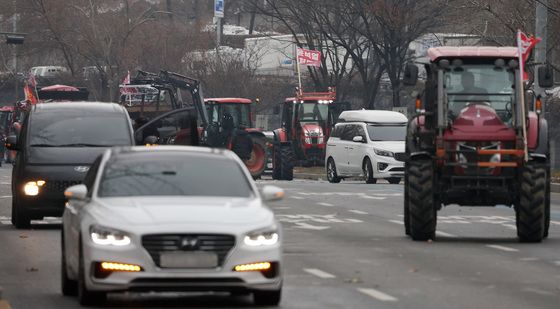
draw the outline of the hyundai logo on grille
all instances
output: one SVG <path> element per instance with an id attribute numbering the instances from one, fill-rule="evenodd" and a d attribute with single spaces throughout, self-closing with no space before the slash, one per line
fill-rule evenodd
<path id="1" fill-rule="evenodd" d="M 75 169 L 74 170 L 78 172 L 83 173 L 87 172 L 89 169 L 89 167 L 87 166 L 77 166 L 73 168 Z"/>
<path id="2" fill-rule="evenodd" d="M 183 237 L 180 241 L 179 247 L 180 249 L 185 251 L 189 250 L 193 250 L 198 249 L 198 242 L 199 242 L 197 238 L 189 237 Z"/>

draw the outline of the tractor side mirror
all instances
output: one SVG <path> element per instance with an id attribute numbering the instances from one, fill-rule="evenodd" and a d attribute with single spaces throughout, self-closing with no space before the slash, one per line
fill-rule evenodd
<path id="1" fill-rule="evenodd" d="M 405 85 L 412 86 L 416 85 L 418 79 L 418 75 L 419 71 L 417 66 L 416 65 L 412 63 L 408 63 L 405 67 L 405 69 L 403 78 L 403 82 Z"/>
<path id="2" fill-rule="evenodd" d="M 551 66 L 549 65 L 545 65 L 547 66 L 540 66 L 538 69 L 538 82 L 540 87 L 543 88 L 549 88 L 553 86 L 554 84 L 554 72 Z"/>
<path id="3" fill-rule="evenodd" d="M 280 106 L 276 105 L 273 107 L 273 114 L 275 115 L 279 115 L 280 113 Z"/>

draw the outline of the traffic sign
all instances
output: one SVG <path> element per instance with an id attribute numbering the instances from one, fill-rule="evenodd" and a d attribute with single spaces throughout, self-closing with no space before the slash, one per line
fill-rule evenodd
<path id="1" fill-rule="evenodd" d="M 214 7 L 214 17 L 224 18 L 224 1 L 226 0 L 215 0 Z"/>

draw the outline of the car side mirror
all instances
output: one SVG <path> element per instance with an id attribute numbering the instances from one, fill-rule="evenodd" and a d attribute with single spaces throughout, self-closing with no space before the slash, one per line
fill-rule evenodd
<path id="1" fill-rule="evenodd" d="M 5 148 L 16 151 L 20 149 L 19 148 L 17 142 L 17 136 L 15 135 L 9 135 L 6 140 L 5 143 Z"/>
<path id="2" fill-rule="evenodd" d="M 357 142 L 362 143 L 364 142 L 364 140 L 363 136 L 354 136 L 353 138 L 353 142 Z"/>
<path id="3" fill-rule="evenodd" d="M 280 200 L 284 197 L 285 193 L 284 190 L 278 187 L 274 186 L 267 185 L 262 188 L 262 193 L 264 201 L 271 201 Z"/>
<path id="4" fill-rule="evenodd" d="M 83 184 L 79 184 L 67 188 L 64 193 L 65 197 L 69 200 L 82 200 L 86 199 L 88 191 L 87 186 Z"/>
<path id="5" fill-rule="evenodd" d="M 419 72 L 418 68 L 415 64 L 411 63 L 408 63 L 405 67 L 405 69 L 403 79 L 403 84 L 410 86 L 412 86 L 416 85 L 418 78 L 418 72 Z"/>
<path id="6" fill-rule="evenodd" d="M 538 82 L 540 87 L 543 88 L 548 88 L 553 87 L 554 83 L 554 72 L 551 66 L 547 65 L 548 66 L 540 66 L 538 69 Z"/>

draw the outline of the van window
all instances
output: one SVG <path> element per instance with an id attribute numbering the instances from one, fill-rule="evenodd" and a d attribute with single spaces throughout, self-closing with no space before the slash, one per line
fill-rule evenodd
<path id="1" fill-rule="evenodd" d="M 344 129 L 341 133 L 341 139 L 344 140 L 351 141 L 355 135 L 356 131 L 356 125 L 346 125 Z"/>
<path id="2" fill-rule="evenodd" d="M 406 125 L 387 125 L 383 126 L 377 125 L 373 125 L 369 124 L 367 127 L 368 135 L 372 141 L 404 141 L 406 137 Z"/>
<path id="3" fill-rule="evenodd" d="M 333 137 L 340 138 L 341 134 L 341 131 L 344 129 L 345 125 L 338 125 L 337 127 L 336 125 L 331 135 L 331 137 Z"/>
<path id="4" fill-rule="evenodd" d="M 61 109 L 52 109 L 52 110 L 37 112 L 32 114 L 29 123 L 29 146 L 34 147 L 95 147 L 122 146 L 131 145 L 129 122 L 123 114 L 92 112 L 86 112 L 77 110 Z"/>

